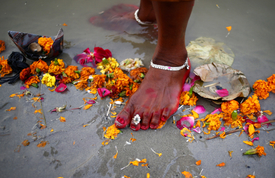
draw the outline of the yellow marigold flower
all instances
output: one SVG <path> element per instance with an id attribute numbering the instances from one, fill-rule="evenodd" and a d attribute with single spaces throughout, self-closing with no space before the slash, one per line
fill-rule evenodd
<path id="1" fill-rule="evenodd" d="M 52 77 L 49 73 L 46 73 L 43 77 L 41 81 L 42 83 L 43 84 L 44 84 L 49 87 L 51 87 L 55 86 L 56 79 L 53 75 Z"/>
<path id="2" fill-rule="evenodd" d="M 275 93 L 275 74 L 273 74 L 273 75 L 268 78 L 267 77 L 268 84 L 270 91 L 273 91 L 271 92 Z"/>
<path id="3" fill-rule="evenodd" d="M 38 40 L 38 44 L 42 46 L 44 51 L 48 54 L 50 51 L 54 41 L 51 39 L 51 37 L 46 38 L 48 37 L 40 37 Z"/>
<path id="4" fill-rule="evenodd" d="M 31 73 L 32 74 L 38 74 L 40 71 L 45 73 L 47 72 L 49 67 L 48 66 L 46 62 L 41 59 L 38 59 L 40 60 L 34 62 L 30 65 Z"/>
<path id="5" fill-rule="evenodd" d="M 78 79 L 79 78 L 79 74 L 77 73 L 78 69 L 78 67 L 77 66 L 73 66 L 71 65 L 67 67 L 64 72 L 65 72 L 65 74 L 69 77 L 73 78 L 74 79 Z"/>
<path id="6" fill-rule="evenodd" d="M 3 51 L 5 51 L 5 42 L 2 40 L 0 40 L 0 53 Z"/>
<path id="7" fill-rule="evenodd" d="M 97 64 L 97 69 L 102 69 L 99 71 L 103 74 L 107 73 L 108 72 L 112 73 L 116 67 L 117 68 L 119 65 L 119 64 L 116 60 L 115 58 L 111 57 L 107 58 L 109 59 L 103 58 L 102 62 L 98 63 Z"/>
<path id="8" fill-rule="evenodd" d="M 242 114 L 246 115 L 255 113 L 261 110 L 260 108 L 260 104 L 258 98 L 256 94 L 253 95 L 247 99 L 247 100 L 240 104 L 240 110 L 242 113 Z"/>
<path id="9" fill-rule="evenodd" d="M 58 75 L 62 73 L 62 71 L 63 73 L 65 69 L 65 65 L 62 59 L 57 59 L 57 58 L 53 61 L 51 61 L 51 63 L 49 67 L 48 73 L 55 74 L 53 75 Z"/>
<path id="10" fill-rule="evenodd" d="M 193 92 L 191 97 L 190 98 L 189 91 L 184 91 L 181 93 L 180 100 L 180 104 L 183 105 L 188 105 L 192 106 L 196 105 L 196 103 L 198 99 Z"/>
<path id="11" fill-rule="evenodd" d="M 242 142 L 250 146 L 253 146 L 253 142 L 249 141 L 244 141 Z"/>
<path id="12" fill-rule="evenodd" d="M 239 104 L 238 101 L 234 100 L 230 100 L 232 101 L 227 101 L 222 103 L 221 106 L 221 110 L 225 113 L 229 113 L 230 115 L 233 111 L 238 109 L 239 108 Z"/>
<path id="13" fill-rule="evenodd" d="M 263 80 L 257 80 L 253 85 L 254 92 L 259 98 L 260 99 L 267 99 L 265 98 L 269 97 L 270 88 L 268 84 L 269 83 Z"/>
<path id="14" fill-rule="evenodd" d="M 236 120 L 234 121 L 231 116 L 231 113 L 223 113 L 223 121 L 225 121 L 224 125 L 226 126 L 230 126 L 231 124 L 231 128 L 235 128 L 239 126 L 240 127 L 242 127 L 242 125 L 245 121 L 245 120 L 242 116 L 238 115 Z"/>
<path id="15" fill-rule="evenodd" d="M 120 132 L 120 130 L 116 128 L 115 124 L 112 125 L 107 128 L 105 135 L 104 133 L 104 137 L 108 139 L 108 138 L 111 139 L 115 139 Z"/>
<path id="16" fill-rule="evenodd" d="M 0 58 L 0 71 L 1 77 L 5 77 L 4 76 L 11 73 L 12 71 L 12 69 L 9 65 L 7 59 L 5 61 L 4 56 L 3 56 L 1 57 Z"/>

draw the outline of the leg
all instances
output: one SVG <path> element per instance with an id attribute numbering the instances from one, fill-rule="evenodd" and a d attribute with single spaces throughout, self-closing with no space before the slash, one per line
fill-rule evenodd
<path id="1" fill-rule="evenodd" d="M 150 67 L 150 68 L 138 91 L 130 98 L 128 103 L 118 115 L 116 119 L 115 123 L 118 128 L 123 128 L 130 124 L 131 129 L 136 130 L 143 129 L 145 130 L 149 128 L 155 129 L 158 127 L 160 120 L 166 121 L 177 109 L 179 102 L 180 93 L 181 93 L 184 80 L 186 78 L 187 72 L 186 68 L 178 71 L 168 71 Z M 174 2 L 162 2 L 152 1 L 158 25 L 158 42 L 154 53 L 153 60 L 155 64 L 170 66 L 174 67 L 183 65 L 187 57 L 187 52 L 185 46 L 185 33 L 187 25 L 192 9 L 194 1 Z M 136 125 L 130 120 L 137 114 L 140 114 L 142 120 L 140 124 Z"/>

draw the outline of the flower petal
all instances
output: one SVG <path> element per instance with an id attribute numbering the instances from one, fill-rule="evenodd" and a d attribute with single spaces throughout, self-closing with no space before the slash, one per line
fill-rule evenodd
<path id="1" fill-rule="evenodd" d="M 220 131 L 223 132 L 224 132 L 225 128 L 226 127 L 221 127 Z"/>
<path id="2" fill-rule="evenodd" d="M 185 83 L 184 82 L 183 91 L 189 91 L 191 87 L 191 84 Z"/>
<path id="3" fill-rule="evenodd" d="M 108 89 L 104 88 L 98 88 L 97 91 L 98 89 L 98 93 L 100 96 L 102 98 L 109 95 L 111 93 Z"/>
<path id="4" fill-rule="evenodd" d="M 21 86 L 20 89 L 21 90 L 23 90 L 28 89 L 24 86 Z"/>
<path id="5" fill-rule="evenodd" d="M 251 140 L 253 141 L 251 141 L 253 144 L 256 139 L 258 142 L 259 138 L 260 137 L 257 137 Z"/>
<path id="6" fill-rule="evenodd" d="M 88 57 L 88 55 L 86 54 L 80 53 L 82 54 L 78 54 L 73 58 L 78 64 L 80 60 L 83 59 L 87 59 Z"/>
<path id="7" fill-rule="evenodd" d="M 267 117 L 264 115 L 262 115 L 257 118 L 259 123 L 265 122 L 269 121 Z"/>
<path id="8" fill-rule="evenodd" d="M 177 122 L 177 127 L 181 130 L 185 127 L 189 129 L 193 128 L 194 122 L 194 117 L 190 116 L 191 117 L 183 117 L 179 120 Z M 184 123 L 188 122 L 189 124 L 189 126 L 188 126 Z"/>
<path id="9" fill-rule="evenodd" d="M 202 105 L 198 105 L 193 109 L 196 113 L 201 114 L 207 111 L 206 110 Z"/>
<path id="10" fill-rule="evenodd" d="M 97 103 L 93 100 L 90 100 L 85 103 L 89 104 L 93 104 Z"/>
<path id="11" fill-rule="evenodd" d="M 90 54 L 91 53 L 89 48 L 86 48 L 83 52 L 87 54 Z"/>
<path id="12" fill-rule="evenodd" d="M 216 92 L 220 97 L 224 97 L 229 95 L 229 93 L 227 89 L 223 89 L 219 90 L 216 90 Z"/>
<path id="13" fill-rule="evenodd" d="M 66 90 L 67 88 L 68 87 L 64 84 L 63 83 L 59 84 L 59 86 L 54 90 L 57 92 L 62 92 Z"/>
<path id="14" fill-rule="evenodd" d="M 201 133 L 201 131 L 200 127 L 195 127 L 197 128 L 193 128 L 193 131 L 197 133 Z"/>
<path id="15" fill-rule="evenodd" d="M 210 114 L 214 114 L 218 112 L 221 112 L 221 108 L 217 108 Z"/>

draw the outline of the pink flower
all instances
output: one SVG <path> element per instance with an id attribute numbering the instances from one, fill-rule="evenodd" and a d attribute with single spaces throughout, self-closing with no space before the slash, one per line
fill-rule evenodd
<path id="1" fill-rule="evenodd" d="M 179 120 L 177 122 L 177 127 L 181 130 L 185 127 L 189 129 L 193 128 L 194 122 L 194 117 L 190 116 L 191 117 L 183 117 Z M 185 124 L 186 122 L 189 123 L 189 126 L 188 126 Z"/>
<path id="2" fill-rule="evenodd" d="M 68 87 L 64 84 L 63 83 L 59 84 L 59 86 L 54 90 L 57 92 L 62 92 L 66 90 L 67 88 Z"/>
<path id="3" fill-rule="evenodd" d="M 191 87 L 192 87 L 197 80 L 200 80 L 200 77 L 195 75 L 193 72 L 190 72 L 189 78 L 191 79 L 191 83 L 185 83 L 183 87 L 183 91 L 189 91 Z"/>
<path id="4" fill-rule="evenodd" d="M 110 50 L 109 49 L 105 49 L 105 51 L 103 48 L 99 47 L 95 47 L 94 50 L 94 54 L 93 52 L 94 57 L 97 62 L 101 62 L 103 58 L 107 58 L 106 59 L 113 56 L 112 55 L 112 54 Z"/>
<path id="5" fill-rule="evenodd" d="M 109 95 L 111 93 L 108 89 L 104 88 L 98 88 L 97 91 L 98 89 L 98 93 L 100 96 L 102 98 Z"/>
<path id="6" fill-rule="evenodd" d="M 224 97 L 229 95 L 229 93 L 227 89 L 223 89 L 219 90 L 216 90 L 216 92 L 220 97 Z"/>
<path id="7" fill-rule="evenodd" d="M 201 131 L 200 127 L 195 127 L 197 128 L 193 128 L 193 132 L 194 131 L 197 133 L 201 133 Z"/>
<path id="8" fill-rule="evenodd" d="M 264 115 L 262 114 L 257 118 L 259 123 L 261 123 L 269 121 L 267 117 Z M 270 125 L 273 125 L 270 123 L 266 125 L 268 126 L 267 127 Z"/>
<path id="9" fill-rule="evenodd" d="M 86 48 L 83 52 L 83 53 L 77 55 L 73 58 L 76 62 L 81 64 L 81 65 L 85 67 L 89 66 L 85 64 L 90 63 L 92 64 L 92 67 L 96 68 L 95 61 L 93 59 L 94 56 L 92 52 L 91 53 L 89 48 Z"/>

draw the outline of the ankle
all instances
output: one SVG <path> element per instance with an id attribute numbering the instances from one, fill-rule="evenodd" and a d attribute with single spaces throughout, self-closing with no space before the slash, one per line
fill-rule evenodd
<path id="1" fill-rule="evenodd" d="M 172 53 L 174 52 L 168 53 L 162 53 L 160 52 L 155 55 L 154 56 L 152 60 L 154 64 L 162 65 L 167 66 L 176 67 L 181 66 L 186 62 L 188 55 L 187 56 L 187 51 L 178 52 L 180 51 L 176 52 L 178 53 Z"/>
<path id="2" fill-rule="evenodd" d="M 154 22 L 156 21 L 156 19 L 155 15 L 151 1 L 147 2 L 141 1 L 139 10 L 138 15 L 138 17 L 141 21 Z"/>

